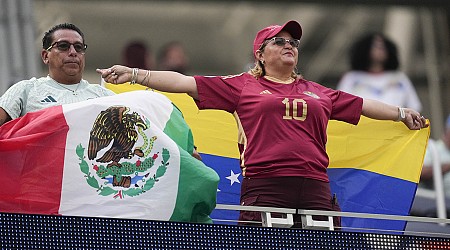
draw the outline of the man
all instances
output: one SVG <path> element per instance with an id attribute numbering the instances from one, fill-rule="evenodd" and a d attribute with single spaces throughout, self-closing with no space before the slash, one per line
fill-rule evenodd
<path id="1" fill-rule="evenodd" d="M 91 84 L 82 78 L 85 65 L 85 54 L 87 47 L 84 39 L 84 35 L 79 28 L 72 24 L 68 23 L 63 23 L 55 26 L 45 33 L 42 42 L 43 45 L 41 53 L 42 60 L 48 67 L 48 75 L 44 77 L 20 81 L 9 88 L 0 98 L 0 126 L 8 121 L 22 116 L 29 112 L 38 110 L 52 106 L 77 102 L 97 97 L 114 95 L 114 92 L 96 84 Z"/>

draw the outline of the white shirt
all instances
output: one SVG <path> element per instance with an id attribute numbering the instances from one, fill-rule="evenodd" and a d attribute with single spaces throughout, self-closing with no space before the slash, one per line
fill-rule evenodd
<path id="1" fill-rule="evenodd" d="M 404 73 L 397 71 L 391 71 L 380 73 L 371 73 L 363 71 L 351 71 L 346 73 L 337 85 L 337 89 L 368 99 L 372 99 L 396 106 L 410 108 L 420 112 L 422 108 L 422 106 L 414 87 L 409 79 Z"/>
<path id="2" fill-rule="evenodd" d="M 439 161 L 440 159 L 441 164 L 450 164 L 450 150 L 445 144 L 442 140 L 438 140 L 434 141 L 430 140 L 427 145 L 434 144 L 436 150 L 439 156 Z M 430 150 L 430 146 L 428 146 L 426 152 L 423 165 L 426 166 L 431 166 L 433 163 L 432 154 Z"/>
<path id="3" fill-rule="evenodd" d="M 40 110 L 49 107 L 64 104 L 73 103 L 99 97 L 114 95 L 114 92 L 97 84 L 91 84 L 85 80 L 82 79 L 78 84 L 67 85 L 56 82 L 55 80 L 48 76 L 47 77 L 33 78 L 21 81 L 11 86 L 0 98 L 0 107 L 4 109 L 9 115 L 13 119 L 20 117 L 29 112 Z"/>
<path id="4" fill-rule="evenodd" d="M 428 145 L 425 156 L 423 166 L 426 167 L 432 167 L 433 161 L 432 157 L 432 153 L 430 149 L 430 144 L 434 144 L 436 150 L 438 155 L 439 155 L 439 159 L 441 163 L 441 165 L 446 164 L 450 164 L 450 150 L 445 144 L 442 140 L 438 140 L 434 141 L 433 140 L 429 140 Z M 443 178 L 444 192 L 447 197 L 450 197 L 450 172 L 448 172 L 443 174 Z"/>

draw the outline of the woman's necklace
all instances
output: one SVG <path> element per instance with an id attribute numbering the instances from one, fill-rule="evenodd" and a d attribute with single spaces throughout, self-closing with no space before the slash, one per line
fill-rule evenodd
<path id="1" fill-rule="evenodd" d="M 279 83 L 288 84 L 289 84 L 295 81 L 295 79 L 291 77 L 287 80 L 282 80 L 275 77 L 273 77 L 265 75 L 264 78 L 266 78 L 268 80 Z"/>

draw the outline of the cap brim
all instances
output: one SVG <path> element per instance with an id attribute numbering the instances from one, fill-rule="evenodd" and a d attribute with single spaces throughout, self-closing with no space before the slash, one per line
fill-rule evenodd
<path id="1" fill-rule="evenodd" d="M 283 25 L 281 30 L 285 30 L 286 31 L 295 39 L 300 39 L 302 35 L 302 30 L 301 26 L 298 22 L 294 20 L 290 20 Z"/>

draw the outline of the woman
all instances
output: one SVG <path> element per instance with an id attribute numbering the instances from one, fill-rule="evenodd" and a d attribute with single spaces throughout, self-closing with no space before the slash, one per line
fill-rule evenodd
<path id="1" fill-rule="evenodd" d="M 377 101 L 367 100 L 344 92 L 333 90 L 304 79 L 295 72 L 298 59 L 298 49 L 302 31 L 300 24 L 294 20 L 281 25 L 273 25 L 265 28 L 257 33 L 253 46 L 255 61 L 255 67 L 248 72 L 237 75 L 208 77 L 202 76 L 186 76 L 176 72 L 139 70 L 116 65 L 108 69 L 97 70 L 106 81 L 118 84 L 131 81 L 165 92 L 187 93 L 194 99 L 199 109 L 219 109 L 234 114 L 238 124 L 242 174 L 244 178 L 241 191 L 241 205 L 328 210 L 340 211 L 337 203 L 332 200 L 327 173 L 328 159 L 325 148 L 327 138 L 326 131 L 329 118 L 357 124 L 361 114 L 374 119 L 391 120 L 400 120 L 411 129 L 420 129 L 426 126 L 425 119 L 414 110 L 392 106 Z M 261 215 L 257 212 L 241 211 L 240 221 L 261 221 Z M 297 227 L 301 225 L 300 218 L 294 218 Z M 337 220 L 335 226 L 341 226 Z"/>
<path id="2" fill-rule="evenodd" d="M 392 105 L 411 108 L 420 112 L 422 108 L 422 105 L 414 87 L 407 75 L 399 70 L 399 62 L 396 45 L 386 37 L 379 33 L 372 33 L 363 37 L 354 43 L 350 51 L 350 58 L 351 70 L 345 74 L 337 85 L 337 89 L 366 98 L 372 99 L 387 103 Z"/>

